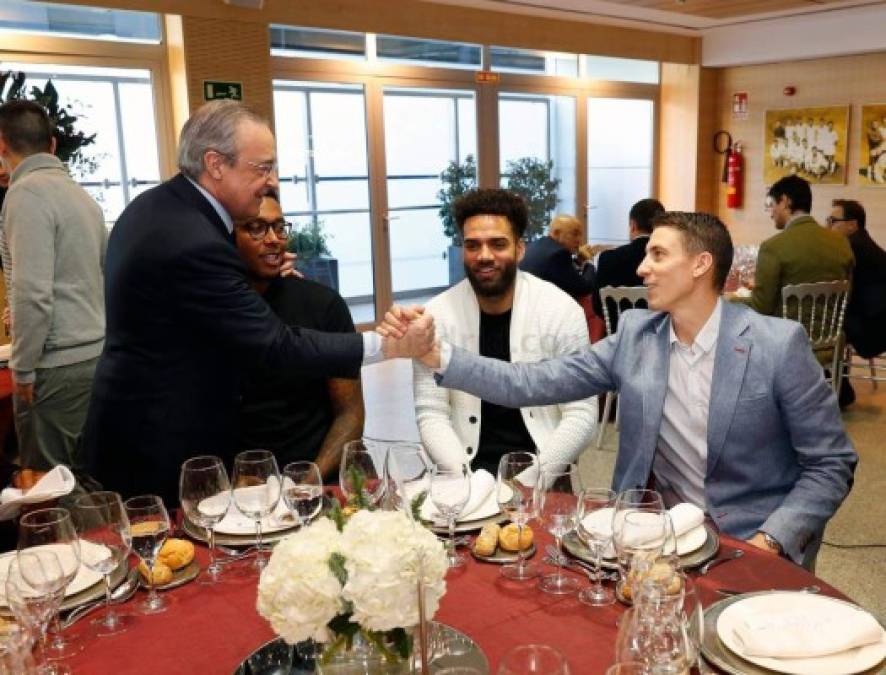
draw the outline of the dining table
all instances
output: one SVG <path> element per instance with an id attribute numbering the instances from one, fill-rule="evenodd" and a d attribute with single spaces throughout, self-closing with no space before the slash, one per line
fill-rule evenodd
<path id="1" fill-rule="evenodd" d="M 96 636 L 88 620 L 79 621 L 67 630 L 84 649 L 65 661 L 73 673 L 95 675 L 158 673 L 165 675 L 230 675 L 251 653 L 276 636 L 268 623 L 256 610 L 258 574 L 248 559 L 228 564 L 220 582 L 206 586 L 198 580 L 164 592 L 170 608 L 161 614 L 141 615 L 136 605 L 143 597 L 142 592 L 119 608 L 121 612 L 133 615 L 130 629 L 114 636 Z M 535 642 L 554 646 L 566 656 L 573 675 L 602 675 L 613 662 L 618 620 L 626 608 L 618 603 L 604 607 L 589 607 L 580 603 L 575 595 L 550 595 L 538 590 L 536 581 L 510 581 L 501 575 L 499 565 L 470 558 L 464 567 L 449 570 L 446 579 L 447 588 L 434 619 L 469 635 L 486 654 L 493 674 L 505 652 L 517 645 Z M 692 572 L 704 606 L 723 598 L 716 590 L 725 588 L 750 592 L 774 589 L 798 590 L 815 584 L 822 594 L 846 600 L 843 594 L 799 565 L 721 533 L 718 557 L 727 557 L 739 548 L 745 555 L 712 568 L 705 577 Z M 535 527 L 536 561 L 541 563 L 546 546 L 554 542 L 549 533 Z M 195 558 L 203 568 L 209 563 L 208 549 L 198 542 Z"/>

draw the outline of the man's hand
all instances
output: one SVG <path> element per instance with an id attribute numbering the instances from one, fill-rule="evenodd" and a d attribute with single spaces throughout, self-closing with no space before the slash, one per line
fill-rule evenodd
<path id="1" fill-rule="evenodd" d="M 280 269 L 280 277 L 293 276 L 304 278 L 304 276 L 300 271 L 295 268 L 295 263 L 297 258 L 297 254 L 289 252 L 283 252 L 283 263 Z"/>
<path id="2" fill-rule="evenodd" d="M 386 314 L 384 321 L 378 326 L 377 331 L 383 338 L 383 352 L 386 358 L 419 358 L 426 355 L 435 345 L 435 335 L 433 317 L 424 314 L 422 308 L 416 307 L 406 308 L 395 306 Z"/>
<path id="3" fill-rule="evenodd" d="M 576 255 L 579 262 L 584 262 L 592 260 L 599 252 L 612 248 L 611 246 L 602 244 L 593 245 L 585 244 L 580 246 Z"/>
<path id="4" fill-rule="evenodd" d="M 29 469 L 22 469 L 14 474 L 12 482 L 12 486 L 25 492 L 35 485 L 42 477 L 46 475 L 46 472 Z"/>
<path id="5" fill-rule="evenodd" d="M 441 367 L 441 355 L 439 342 L 435 342 L 434 347 L 423 356 L 419 358 L 419 361 L 428 368 L 432 370 L 435 370 Z"/>
<path id="6" fill-rule="evenodd" d="M 424 308 L 418 305 L 406 306 L 394 305 L 386 313 L 382 321 L 376 328 L 376 332 L 384 338 L 392 338 L 399 339 L 405 336 L 410 323 L 423 315 Z"/>
<path id="7" fill-rule="evenodd" d="M 33 405 L 34 399 L 34 383 L 20 383 L 16 382 L 14 385 L 14 393 L 18 396 L 28 405 Z"/>
<path id="8" fill-rule="evenodd" d="M 780 548 L 775 548 L 771 546 L 761 532 L 757 532 L 755 535 L 746 541 L 750 544 L 762 550 L 775 555 L 780 555 L 781 553 Z"/>

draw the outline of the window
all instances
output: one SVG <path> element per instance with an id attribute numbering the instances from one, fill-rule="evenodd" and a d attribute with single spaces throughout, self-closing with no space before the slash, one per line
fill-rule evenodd
<path id="1" fill-rule="evenodd" d="M 378 35 L 376 39 L 376 50 L 379 60 L 403 62 L 414 65 L 474 69 L 479 69 L 481 65 L 481 46 L 472 44 L 433 40 L 428 40 L 382 35 Z"/>
<path id="2" fill-rule="evenodd" d="M 320 58 L 333 58 L 366 59 L 366 35 L 362 33 L 270 25 L 270 41 L 273 55 L 296 56 Z"/>
<path id="3" fill-rule="evenodd" d="M 659 63 L 655 61 L 645 61 L 633 59 L 583 55 L 585 71 L 584 76 L 590 79 L 657 84 L 659 83 Z"/>
<path id="4" fill-rule="evenodd" d="M 578 77 L 578 55 L 570 54 L 518 49 L 492 46 L 490 51 L 491 55 L 491 67 L 493 71 Z"/>
<path id="5" fill-rule="evenodd" d="M 26 0 L 4 0 L 0 6 L 0 29 L 51 34 L 61 36 L 137 42 L 159 43 L 161 39 L 160 17 L 156 13 L 107 9 L 37 2 Z"/>
<path id="6" fill-rule="evenodd" d="M 89 191 L 103 209 L 106 221 L 111 225 L 126 205 L 141 192 L 160 182 L 158 150 L 150 72 L 145 70 L 15 63 L 3 63 L 4 68 L 27 73 L 26 87 L 29 92 L 33 85 L 42 89 L 49 78 L 59 93 L 60 105 L 71 105 L 73 114 L 78 115 L 77 128 L 87 135 L 95 134 L 95 143 L 84 148 L 86 162 L 71 168 L 73 177 Z"/>

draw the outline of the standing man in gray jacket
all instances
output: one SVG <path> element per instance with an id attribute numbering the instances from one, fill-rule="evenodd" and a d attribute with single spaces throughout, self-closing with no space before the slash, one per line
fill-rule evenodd
<path id="1" fill-rule="evenodd" d="M 14 384 L 13 403 L 22 464 L 30 469 L 47 470 L 60 463 L 77 468 L 74 451 L 86 417 L 95 367 L 103 346 L 105 329 L 103 283 L 103 267 L 108 235 L 100 206 L 70 176 L 65 165 L 55 155 L 54 127 L 44 109 L 32 101 L 13 101 L 0 106 L 0 156 L 11 171 L 10 186 L 0 213 L 0 245 L 11 313 L 12 346 L 10 363 Z"/>

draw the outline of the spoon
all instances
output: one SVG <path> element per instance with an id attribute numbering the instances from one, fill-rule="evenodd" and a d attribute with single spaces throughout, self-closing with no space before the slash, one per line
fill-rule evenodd
<path id="1" fill-rule="evenodd" d="M 139 587 L 139 573 L 137 568 L 133 568 L 124 580 L 111 592 L 111 604 L 119 604 L 131 598 Z M 104 596 L 101 599 L 87 604 L 82 605 L 72 610 L 63 621 L 61 627 L 65 629 L 72 625 L 80 619 L 89 614 L 96 609 L 105 606 L 106 602 Z"/>
<path id="2" fill-rule="evenodd" d="M 730 554 L 724 557 L 714 559 L 706 563 L 699 568 L 698 572 L 700 576 L 706 575 L 713 567 L 723 563 L 741 558 L 744 554 L 744 550 L 737 549 Z"/>

